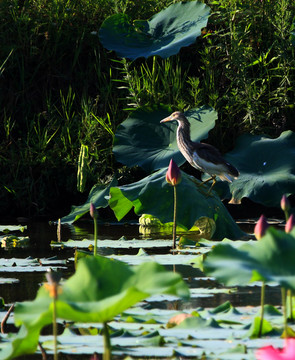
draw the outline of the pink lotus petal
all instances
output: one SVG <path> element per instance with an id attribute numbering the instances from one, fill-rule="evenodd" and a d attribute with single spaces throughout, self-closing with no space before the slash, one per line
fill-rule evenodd
<path id="1" fill-rule="evenodd" d="M 295 338 L 287 338 L 285 342 L 285 347 L 282 349 L 276 349 L 272 346 L 266 346 L 256 351 L 255 355 L 257 359 L 258 360 L 295 360 Z"/>

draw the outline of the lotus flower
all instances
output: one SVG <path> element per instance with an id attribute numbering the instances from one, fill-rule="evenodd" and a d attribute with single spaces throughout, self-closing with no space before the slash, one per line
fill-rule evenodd
<path id="1" fill-rule="evenodd" d="M 285 227 L 285 232 L 287 233 L 291 232 L 291 231 L 295 225 L 295 218 L 293 214 L 291 214 L 291 215 L 287 221 Z"/>
<path id="2" fill-rule="evenodd" d="M 181 174 L 180 170 L 175 162 L 171 158 L 170 162 L 166 175 L 166 181 L 173 186 L 175 186 L 180 183 L 181 179 Z"/>
<path id="3" fill-rule="evenodd" d="M 294 360 L 295 358 L 295 338 L 288 338 L 285 343 L 285 347 L 282 349 L 276 349 L 272 346 L 266 346 L 262 348 L 261 348 L 255 353 L 256 357 L 257 360 Z"/>
<path id="4" fill-rule="evenodd" d="M 287 197 L 285 196 L 287 195 L 283 195 L 281 201 L 280 206 L 281 204 L 281 208 L 284 212 L 288 212 L 290 209 L 290 203 Z"/>
<path id="5" fill-rule="evenodd" d="M 263 215 L 261 215 L 254 229 L 254 233 L 257 240 L 260 240 L 264 235 L 266 231 L 269 226 L 269 225 L 265 216 Z"/>

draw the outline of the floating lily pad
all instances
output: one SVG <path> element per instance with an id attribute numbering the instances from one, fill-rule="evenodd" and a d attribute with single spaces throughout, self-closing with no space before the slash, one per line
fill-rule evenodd
<path id="1" fill-rule="evenodd" d="M 0 232 L 6 233 L 18 231 L 23 232 L 27 229 L 27 226 L 17 225 L 0 225 Z"/>
<path id="2" fill-rule="evenodd" d="M 155 107 L 151 108 L 144 108 L 136 110 L 125 121 L 119 125 L 115 135 L 113 151 L 117 160 L 118 161 L 128 166 L 140 166 L 149 172 L 160 169 L 164 167 L 168 167 L 171 157 L 180 167 L 186 160 L 180 152 L 177 145 L 176 136 L 177 125 L 168 123 L 160 124 L 160 120 L 170 115 L 172 109 L 168 107 Z M 217 113 L 213 108 L 205 107 L 191 109 L 185 113 L 191 124 L 191 137 L 193 141 L 199 141 L 207 138 L 209 131 L 215 126 L 215 122 L 217 118 Z"/>
<path id="3" fill-rule="evenodd" d="M 172 246 L 172 240 L 139 240 L 133 239 L 135 240 L 118 239 L 120 240 L 106 240 L 98 241 L 98 248 L 123 249 L 131 249 L 152 248 L 168 248 Z M 84 248 L 93 249 L 94 244 L 94 240 L 89 240 L 85 239 L 83 240 L 69 240 L 65 242 L 51 242 L 51 246 L 56 247 L 73 248 L 86 249 Z"/>
<path id="4" fill-rule="evenodd" d="M 178 53 L 181 48 L 190 45 L 195 42 L 196 38 L 201 35 L 201 29 L 207 25 L 210 9 L 206 4 L 196 1 L 182 2 L 174 4 L 159 13 L 155 15 L 147 21 L 143 20 L 132 21 L 127 14 L 115 14 L 105 20 L 102 25 L 99 32 L 100 41 L 105 48 L 116 51 L 118 56 L 128 58 L 133 60 L 142 57 L 147 57 L 157 55 L 166 58 Z"/>
<path id="5" fill-rule="evenodd" d="M 55 270 L 65 268 L 66 260 L 60 260 L 56 258 L 52 258 L 44 259 L 46 258 L 38 259 L 29 257 L 24 259 L 20 258 L 0 259 L 0 272 L 6 272 L 4 273 L 10 272 L 14 273 L 19 272 L 46 272 L 49 267 Z"/>

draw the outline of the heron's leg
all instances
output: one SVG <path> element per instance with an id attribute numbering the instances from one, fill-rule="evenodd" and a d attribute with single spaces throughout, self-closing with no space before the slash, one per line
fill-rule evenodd
<path id="1" fill-rule="evenodd" d="M 216 176 L 212 176 L 213 181 L 211 186 L 208 192 L 208 194 L 211 194 L 212 189 L 216 182 Z"/>
<path id="2" fill-rule="evenodd" d="M 206 184 L 208 182 L 212 180 L 213 180 L 214 183 L 215 179 L 215 176 L 211 176 L 211 177 L 203 181 L 202 182 L 200 185 Z"/>

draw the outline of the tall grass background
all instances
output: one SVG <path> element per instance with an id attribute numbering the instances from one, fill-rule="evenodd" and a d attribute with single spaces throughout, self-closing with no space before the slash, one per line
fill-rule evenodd
<path id="1" fill-rule="evenodd" d="M 224 153 L 234 147 L 236 138 L 243 133 L 264 133 L 275 137 L 287 129 L 294 130 L 295 68 L 294 48 L 291 44 L 290 37 L 295 17 L 295 3 L 291 0 L 253 0 L 243 1 L 233 0 L 205 1 L 213 9 L 208 25 L 194 44 L 181 50 L 179 54 L 164 60 L 160 58 L 139 59 L 133 62 L 115 57 L 116 53 L 105 50 L 99 42 L 98 31 L 104 19 L 114 13 L 125 12 L 133 19 L 146 19 L 170 5 L 172 1 L 132 0 L 50 0 L 1 0 L 0 5 L 0 183 L 1 216 L 46 216 L 55 218 L 70 210 L 70 205 L 84 200 L 93 184 L 107 182 L 114 172 L 118 172 L 122 181 L 132 181 L 137 175 L 137 170 L 126 169 L 114 161 L 112 154 L 112 143 L 115 130 L 134 108 L 144 105 L 164 103 L 184 111 L 190 108 L 206 104 L 218 110 L 218 121 L 208 140 Z"/>

